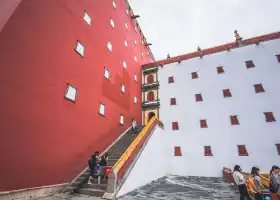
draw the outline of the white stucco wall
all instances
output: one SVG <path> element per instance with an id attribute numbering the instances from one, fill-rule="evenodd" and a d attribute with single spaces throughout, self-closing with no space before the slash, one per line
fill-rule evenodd
<path id="1" fill-rule="evenodd" d="M 137 162 L 130 173 L 126 181 L 119 192 L 117 196 L 118 197 L 137 188 L 145 185 L 155 180 L 164 176 L 168 171 L 167 166 L 168 160 L 165 156 L 172 157 L 173 149 L 168 148 L 169 142 L 165 139 L 168 139 L 166 133 L 161 128 L 157 127 L 156 128 L 153 133 L 141 155 Z"/>
<path id="2" fill-rule="evenodd" d="M 165 129 L 169 143 L 169 148 L 172 149 L 176 146 L 180 146 L 182 151 L 183 157 L 172 157 L 168 169 L 172 174 L 181 175 L 208 176 L 221 176 L 221 171 L 223 167 L 228 167 L 232 168 L 235 164 L 240 164 L 243 170 L 249 171 L 253 165 L 260 167 L 262 171 L 268 171 L 274 163 L 280 165 L 280 157 L 277 153 L 275 144 L 280 142 L 280 63 L 277 62 L 275 55 L 280 54 L 280 39 L 262 43 L 258 46 L 252 45 L 234 49 L 229 52 L 222 52 L 205 56 L 201 59 L 195 58 L 183 61 L 179 64 L 175 63 L 170 64 L 158 69 L 160 86 L 159 94 L 161 102 L 160 119 L 165 124 Z M 249 156 L 242 157 L 238 156 L 237 145 L 246 145 Z M 266 123 L 263 112 L 273 112 L 277 122 Z M 240 125 L 235 126 L 231 126 L 229 116 L 231 115 L 238 115 Z M 258 83 L 262 83 L 266 93 L 260 93 L 256 94 L 253 85 Z M 213 157 L 205 157 L 203 146 L 211 145 Z M 222 89 L 230 89 L 232 94 L 232 98 L 223 98 Z M 255 68 L 247 69 L 244 62 L 248 60 L 254 60 Z M 208 128 L 204 129 L 200 128 L 200 119 L 207 119 Z M 178 121 L 180 130 L 176 131 L 172 131 L 172 121 Z M 202 93 L 203 98 L 203 102 L 196 102 L 194 94 Z M 177 101 L 177 106 L 170 106 L 170 97 L 175 97 Z M 225 74 L 217 74 L 217 67 L 221 65 L 224 68 Z M 174 76 L 175 84 L 168 84 L 168 77 Z M 199 78 L 192 80 L 191 73 L 197 71 Z"/>

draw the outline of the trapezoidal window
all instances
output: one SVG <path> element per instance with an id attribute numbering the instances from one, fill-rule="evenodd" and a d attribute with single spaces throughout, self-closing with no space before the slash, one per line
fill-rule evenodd
<path id="1" fill-rule="evenodd" d="M 111 17 L 110 21 L 110 25 L 112 26 L 113 29 L 115 26 L 115 24 L 113 19 Z"/>
<path id="2" fill-rule="evenodd" d="M 134 78 L 134 79 L 137 83 L 137 75 L 135 73 Z"/>
<path id="3" fill-rule="evenodd" d="M 168 83 L 174 83 L 174 77 L 173 76 L 171 77 L 168 78 Z"/>
<path id="4" fill-rule="evenodd" d="M 202 94 L 195 94 L 196 103 L 197 102 L 203 101 Z"/>
<path id="5" fill-rule="evenodd" d="M 111 53 L 112 51 L 112 45 L 110 41 L 108 41 L 107 46 L 108 49 Z"/>
<path id="6" fill-rule="evenodd" d="M 170 98 L 170 105 L 176 105 L 176 98 Z"/>
<path id="7" fill-rule="evenodd" d="M 116 9 L 117 6 L 116 5 L 115 1 L 113 1 L 112 4 L 115 9 Z"/>
<path id="8" fill-rule="evenodd" d="M 275 118 L 273 112 L 264 112 L 265 118 L 267 123 L 268 122 L 273 122 L 277 120 Z"/>
<path id="9" fill-rule="evenodd" d="M 239 156 L 248 156 L 248 153 L 245 145 L 237 145 L 238 151 Z"/>
<path id="10" fill-rule="evenodd" d="M 125 93 L 125 87 L 123 83 L 121 86 L 121 92 L 124 93 Z"/>
<path id="11" fill-rule="evenodd" d="M 278 55 L 276 55 L 277 60 L 280 64 L 280 54 Z"/>
<path id="12" fill-rule="evenodd" d="M 127 69 L 127 65 L 125 61 L 123 61 L 123 68 L 126 69 Z"/>
<path id="13" fill-rule="evenodd" d="M 151 74 L 147 76 L 147 83 L 150 84 L 154 82 L 154 75 Z"/>
<path id="14" fill-rule="evenodd" d="M 135 105 L 137 102 L 137 97 L 135 95 L 134 100 Z"/>
<path id="15" fill-rule="evenodd" d="M 254 68 L 255 66 L 252 60 L 248 60 L 250 61 L 245 61 L 247 69 L 248 68 L 249 69 L 250 68 Z"/>
<path id="16" fill-rule="evenodd" d="M 193 72 L 191 73 L 192 79 L 197 79 L 198 77 L 198 76 L 197 72 Z"/>
<path id="17" fill-rule="evenodd" d="M 84 17 L 83 18 L 86 23 L 90 26 L 91 24 L 91 18 L 85 10 L 84 15 Z"/>
<path id="18" fill-rule="evenodd" d="M 128 25 L 129 24 L 125 23 L 125 28 L 128 29 Z"/>
<path id="19" fill-rule="evenodd" d="M 224 73 L 224 70 L 222 66 L 218 66 L 220 67 L 217 67 L 217 73 L 220 74 Z"/>
<path id="20" fill-rule="evenodd" d="M 179 130 L 179 127 L 178 122 L 172 122 L 172 130 Z"/>
<path id="21" fill-rule="evenodd" d="M 120 124 L 123 125 L 124 125 L 124 116 L 122 115 L 120 115 Z"/>
<path id="22" fill-rule="evenodd" d="M 125 48 L 126 47 L 128 47 L 128 45 L 127 41 L 124 41 Z"/>
<path id="23" fill-rule="evenodd" d="M 76 43 L 76 48 L 75 49 L 78 54 L 83 57 L 84 57 L 84 51 L 85 49 L 83 45 L 78 41 Z"/>
<path id="24" fill-rule="evenodd" d="M 142 51 L 141 55 L 142 59 L 144 57 L 144 53 Z"/>
<path id="25" fill-rule="evenodd" d="M 232 97 L 232 95 L 230 89 L 225 89 L 224 91 L 223 89 L 223 94 L 224 98 Z"/>
<path id="26" fill-rule="evenodd" d="M 234 116 L 230 116 L 231 125 L 239 125 L 240 124 L 238 118 L 238 116 L 236 115 L 232 115 Z"/>
<path id="27" fill-rule="evenodd" d="M 264 88 L 263 88 L 262 84 L 255 84 L 254 86 L 256 94 L 257 93 L 261 93 L 265 92 Z"/>
<path id="28" fill-rule="evenodd" d="M 133 57 L 135 58 L 133 58 L 136 63 L 138 60 L 136 56 Z"/>
<path id="29" fill-rule="evenodd" d="M 211 148 L 211 146 L 204 146 L 204 156 L 213 156 Z"/>
<path id="30" fill-rule="evenodd" d="M 182 156 L 181 149 L 180 147 L 174 147 L 174 156 Z"/>
<path id="31" fill-rule="evenodd" d="M 200 127 L 203 128 L 208 128 L 207 122 L 206 119 L 202 119 L 204 120 L 200 120 Z"/>
<path id="32" fill-rule="evenodd" d="M 147 100 L 150 101 L 154 101 L 154 93 L 155 92 L 152 91 L 148 92 L 147 96 Z"/>
<path id="33" fill-rule="evenodd" d="M 104 68 L 104 77 L 109 80 L 110 76 L 110 74 L 109 70 L 105 67 Z"/>
<path id="34" fill-rule="evenodd" d="M 105 116 L 105 108 L 106 108 L 105 104 L 101 103 L 100 104 L 99 109 L 99 113 L 101 116 Z"/>
<path id="35" fill-rule="evenodd" d="M 276 149 L 279 156 L 280 154 L 280 144 L 275 144 L 276 145 Z"/>
<path id="36" fill-rule="evenodd" d="M 64 96 L 65 98 L 66 99 L 75 103 L 76 102 L 77 90 L 75 87 L 69 84 L 68 83 L 66 91 Z"/>

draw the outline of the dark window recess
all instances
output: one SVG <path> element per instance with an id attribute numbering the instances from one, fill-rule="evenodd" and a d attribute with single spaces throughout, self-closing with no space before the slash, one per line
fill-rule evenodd
<path id="1" fill-rule="evenodd" d="M 245 61 L 246 65 L 247 68 L 251 68 L 255 67 L 255 66 L 252 60 L 248 61 Z"/>
<path id="2" fill-rule="evenodd" d="M 223 90 L 223 95 L 226 99 L 228 97 L 232 97 L 232 95 L 230 89 L 227 89 Z"/>
<path id="3" fill-rule="evenodd" d="M 148 93 L 147 97 L 148 101 L 154 101 L 154 93 L 155 92 L 152 91 L 148 92 Z"/>
<path id="4" fill-rule="evenodd" d="M 211 146 L 204 146 L 204 156 L 213 156 L 211 148 Z"/>
<path id="5" fill-rule="evenodd" d="M 276 144 L 276 148 L 278 153 L 279 156 L 280 154 L 280 144 Z"/>
<path id="6" fill-rule="evenodd" d="M 191 73 L 192 79 L 197 79 L 198 77 L 198 76 L 197 72 L 193 72 Z"/>
<path id="7" fill-rule="evenodd" d="M 171 106 L 172 105 L 176 105 L 176 98 L 171 98 L 170 101 Z"/>
<path id="8" fill-rule="evenodd" d="M 238 118 L 238 116 L 236 115 L 234 116 L 230 116 L 231 124 L 232 125 L 239 125 L 240 124 Z"/>
<path id="9" fill-rule="evenodd" d="M 208 128 L 207 122 L 204 118 L 204 120 L 200 120 L 200 127 L 203 128 Z"/>
<path id="10" fill-rule="evenodd" d="M 152 75 L 148 75 L 147 80 L 148 84 L 150 84 L 154 82 L 154 76 Z"/>
<path id="11" fill-rule="evenodd" d="M 273 112 L 264 112 L 265 118 L 266 118 L 266 122 L 273 122 L 277 120 L 275 118 Z"/>
<path id="12" fill-rule="evenodd" d="M 255 91 L 256 93 L 260 93 L 265 92 L 264 88 L 263 88 L 262 84 L 256 84 L 254 85 Z"/>
<path id="13" fill-rule="evenodd" d="M 224 70 L 222 66 L 218 66 L 220 67 L 217 67 L 217 73 L 219 74 L 224 73 Z"/>
<path id="14" fill-rule="evenodd" d="M 198 102 L 203 101 L 202 94 L 195 94 L 196 102 Z"/>
<path id="15" fill-rule="evenodd" d="M 238 148 L 238 152 L 239 156 L 248 156 L 248 153 L 245 145 L 239 145 L 237 146 Z"/>
<path id="16" fill-rule="evenodd" d="M 172 130 L 179 130 L 179 127 L 178 122 L 172 122 Z"/>
<path id="17" fill-rule="evenodd" d="M 174 147 L 174 155 L 177 156 L 182 156 L 181 149 L 180 147 Z"/>
<path id="18" fill-rule="evenodd" d="M 173 76 L 171 77 L 168 78 L 168 83 L 174 83 L 174 77 Z"/>
<path id="19" fill-rule="evenodd" d="M 278 55 L 276 55 L 277 61 L 280 62 L 280 54 Z"/>

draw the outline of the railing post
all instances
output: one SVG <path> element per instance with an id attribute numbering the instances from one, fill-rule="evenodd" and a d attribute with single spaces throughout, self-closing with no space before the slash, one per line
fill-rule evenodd
<path id="1" fill-rule="evenodd" d="M 105 193 L 103 196 L 104 199 L 113 199 L 117 188 L 117 174 L 114 169 L 112 169 L 108 177 L 107 185 Z"/>

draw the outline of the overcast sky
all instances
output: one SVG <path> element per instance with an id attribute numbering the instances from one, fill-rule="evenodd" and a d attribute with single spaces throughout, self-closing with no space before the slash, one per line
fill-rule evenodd
<path id="1" fill-rule="evenodd" d="M 138 21 L 148 41 L 154 44 L 150 47 L 157 61 L 166 57 L 167 53 L 170 53 L 172 57 L 178 55 L 192 52 L 196 50 L 199 45 L 202 49 L 234 41 L 234 35 L 233 31 L 237 29 L 243 38 L 248 38 L 274 32 L 280 31 L 280 0 L 129 0 L 131 6 L 135 14 L 140 14 Z"/>

